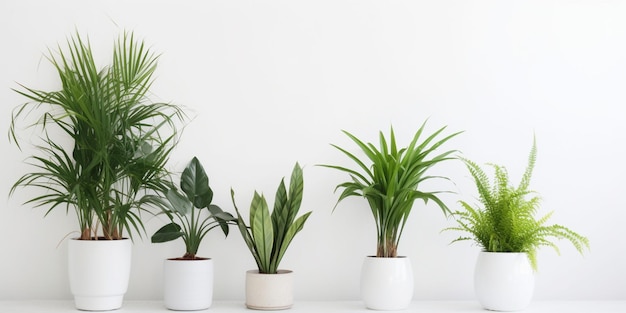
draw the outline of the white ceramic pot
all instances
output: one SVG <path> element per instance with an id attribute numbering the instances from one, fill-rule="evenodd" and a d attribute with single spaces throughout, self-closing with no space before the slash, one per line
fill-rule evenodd
<path id="1" fill-rule="evenodd" d="M 497 311 L 516 311 L 525 309 L 530 303 L 532 299 L 534 287 L 534 273 L 526 253 L 495 253 L 482 251 L 479 255 L 476 264 L 474 282 L 476 295 L 479 301 L 485 309 Z"/>
<path id="2" fill-rule="evenodd" d="M 246 307 L 250 309 L 263 310 L 278 310 L 291 308 L 293 304 L 293 272 L 289 270 L 280 270 L 275 274 L 265 274 L 261 273 L 257 270 L 250 270 L 246 272 Z"/>
<path id="3" fill-rule="evenodd" d="M 212 305 L 213 293 L 213 275 L 214 271 L 213 260 L 209 259 L 186 260 L 180 259 L 168 259 L 164 261 L 164 303 L 167 308 L 171 310 L 202 310 L 207 309 Z"/>
<path id="4" fill-rule="evenodd" d="M 121 308 L 124 295 L 128 288 L 131 266 L 132 241 L 128 239 L 116 240 L 83 240 L 71 239 L 68 243 L 68 266 L 70 289 L 73 294 L 76 308 L 80 310 L 97 311 L 115 310 Z"/>
<path id="5" fill-rule="evenodd" d="M 406 257 L 387 258 L 370 256 L 365 258 L 362 268 L 360 288 L 361 288 L 361 296 L 367 308 L 377 310 L 402 310 L 407 308 L 412 301 L 414 285 L 413 274 L 410 259 Z"/>

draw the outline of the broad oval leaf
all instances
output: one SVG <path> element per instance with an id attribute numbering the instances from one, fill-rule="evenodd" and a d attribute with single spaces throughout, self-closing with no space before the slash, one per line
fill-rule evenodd
<path id="1" fill-rule="evenodd" d="M 166 197 L 171 204 L 172 210 L 182 215 L 187 215 L 193 208 L 193 204 L 186 197 L 175 190 L 171 189 L 166 193 Z"/>
<path id="2" fill-rule="evenodd" d="M 160 228 L 151 238 L 151 243 L 159 243 L 171 241 L 183 236 L 183 232 L 181 232 L 181 227 L 175 223 L 170 223 Z"/>
<path id="3" fill-rule="evenodd" d="M 209 179 L 203 167 L 197 157 L 194 157 L 186 167 L 181 176 L 180 186 L 183 191 L 196 208 L 201 208 L 207 207 L 212 201 L 213 193 L 209 185 Z"/>

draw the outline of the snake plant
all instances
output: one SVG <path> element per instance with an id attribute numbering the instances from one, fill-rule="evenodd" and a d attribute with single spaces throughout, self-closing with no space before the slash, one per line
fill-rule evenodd
<path id="1" fill-rule="evenodd" d="M 312 212 L 310 211 L 296 218 L 302 202 L 303 192 L 303 176 L 301 167 L 296 163 L 293 169 L 288 191 L 283 177 L 280 183 L 275 196 L 273 211 L 270 213 L 265 196 L 255 191 L 250 207 L 249 216 L 249 227 L 245 222 L 235 203 L 234 192 L 231 188 L 231 198 L 237 214 L 238 227 L 250 251 L 254 258 L 260 273 L 271 274 L 276 274 L 280 263 L 286 251 L 296 234 L 302 230 L 306 221 Z"/>

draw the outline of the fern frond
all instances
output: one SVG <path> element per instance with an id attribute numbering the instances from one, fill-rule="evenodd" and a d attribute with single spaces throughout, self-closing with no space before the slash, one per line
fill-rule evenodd
<path id="1" fill-rule="evenodd" d="M 464 232 L 469 236 L 461 236 L 451 242 L 473 240 L 487 252 L 526 252 L 533 269 L 537 268 L 536 252 L 539 247 L 546 246 L 553 248 L 559 254 L 559 249 L 552 239 L 567 240 L 582 254 L 584 250 L 589 248 L 589 242 L 587 238 L 561 225 L 545 225 L 553 213 L 550 212 L 538 219 L 534 218 L 539 208 L 540 198 L 536 192 L 529 190 L 530 182 L 536 159 L 536 143 L 534 139 L 528 159 L 528 163 L 520 183 L 516 188 L 511 184 L 508 173 L 505 167 L 495 164 L 487 164 L 493 171 L 493 184 L 479 164 L 467 159 L 462 159 L 474 180 L 479 196 L 480 205 L 472 206 L 463 201 L 459 201 L 463 210 L 451 213 L 457 222 L 457 227 L 444 228 L 444 231 L 454 230 Z"/>

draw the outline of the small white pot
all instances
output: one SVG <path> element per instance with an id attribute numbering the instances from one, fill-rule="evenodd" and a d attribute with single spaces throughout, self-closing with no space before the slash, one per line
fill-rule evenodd
<path id="1" fill-rule="evenodd" d="M 293 304 L 293 272 L 289 270 L 278 270 L 276 274 L 267 274 L 261 273 L 257 270 L 250 270 L 246 272 L 246 307 L 250 309 L 263 310 L 279 310 L 291 308 Z"/>
<path id="2" fill-rule="evenodd" d="M 367 308 L 377 310 L 402 310 L 407 308 L 412 301 L 414 285 L 413 275 L 411 263 L 408 257 L 387 258 L 370 256 L 365 258 L 362 268 L 360 288 L 361 288 L 361 296 Z"/>
<path id="3" fill-rule="evenodd" d="M 482 251 L 479 255 L 476 264 L 474 282 L 476 295 L 482 306 L 486 309 L 496 311 L 517 311 L 525 309 L 530 303 L 532 299 L 534 287 L 534 273 L 526 253 L 495 253 Z"/>
<path id="4" fill-rule="evenodd" d="M 213 278 L 214 268 L 212 259 L 198 259 L 194 260 L 172 259 L 168 259 L 164 261 L 164 303 L 167 308 L 173 310 L 202 310 L 207 309 L 212 305 L 213 295 Z"/>
<path id="5" fill-rule="evenodd" d="M 84 240 L 70 239 L 68 243 L 68 266 L 70 289 L 73 294 L 76 308 L 80 310 L 95 311 L 102 311 L 113 310 L 121 308 L 124 295 L 127 291 L 130 274 L 131 264 L 132 243 L 130 239 L 114 240 Z"/>

